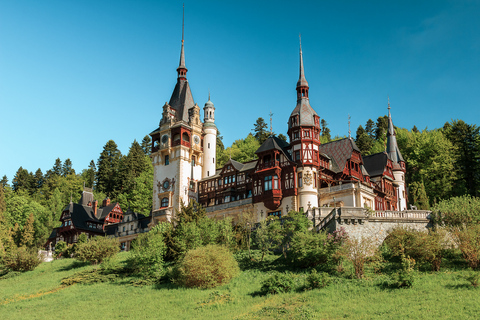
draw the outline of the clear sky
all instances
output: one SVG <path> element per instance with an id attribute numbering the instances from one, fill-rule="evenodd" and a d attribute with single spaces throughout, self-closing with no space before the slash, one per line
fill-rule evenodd
<path id="1" fill-rule="evenodd" d="M 462 119 L 471 124 L 480 124 L 480 1 L 249 1 L 186 1 L 185 5 L 185 47 L 187 74 L 195 102 L 203 109 L 209 90 L 216 109 L 215 119 L 226 146 L 248 134 L 257 118 L 262 117 L 267 121 L 272 110 L 274 132 L 286 134 L 288 117 L 295 106 L 299 63 L 299 33 L 301 33 L 306 77 L 310 86 L 310 104 L 326 122 L 334 135 L 348 136 L 348 117 L 350 113 L 352 134 L 370 118 L 374 120 L 387 113 L 387 95 L 390 99 L 394 124 L 399 127 L 438 128 L 451 119 Z M 58 157 L 63 161 L 70 157 L 77 172 L 86 169 L 91 159 L 96 161 L 106 142 L 112 138 L 125 155 L 134 139 L 140 140 L 159 126 L 163 104 L 169 100 L 175 84 L 181 44 L 182 1 L 148 1 L 96 0 L 70 1 L 58 0 L 12 1 L 0 0 L 0 177 L 6 174 L 10 183 L 20 165 L 34 173 L 39 167 L 45 173 Z"/>

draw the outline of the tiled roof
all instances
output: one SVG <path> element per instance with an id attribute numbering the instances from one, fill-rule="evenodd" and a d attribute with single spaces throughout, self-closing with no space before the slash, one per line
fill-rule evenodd
<path id="1" fill-rule="evenodd" d="M 387 159 L 388 157 L 386 153 L 382 152 L 371 155 L 363 157 L 364 164 L 365 168 L 371 177 L 374 177 L 383 175 L 383 173 L 387 164 Z"/>
<path id="2" fill-rule="evenodd" d="M 327 155 L 331 158 L 332 162 L 332 170 L 337 173 L 342 171 L 345 167 L 346 162 L 351 157 L 353 150 L 360 152 L 354 141 L 350 138 L 344 138 L 344 139 L 333 141 L 319 146 L 319 152 L 323 153 Z"/>
<path id="3" fill-rule="evenodd" d="M 255 153 L 258 154 L 266 151 L 273 150 L 278 150 L 282 152 L 287 159 L 291 161 L 291 157 L 287 149 L 290 146 L 287 142 L 280 139 L 274 136 L 271 136 L 265 140 L 263 144 L 259 147 Z"/>
<path id="4" fill-rule="evenodd" d="M 172 108 L 176 110 L 176 116 L 178 120 L 182 120 L 188 123 L 189 119 L 189 115 L 188 110 L 195 105 L 191 91 L 187 80 L 182 80 L 178 79 L 170 100 L 169 104 Z"/>

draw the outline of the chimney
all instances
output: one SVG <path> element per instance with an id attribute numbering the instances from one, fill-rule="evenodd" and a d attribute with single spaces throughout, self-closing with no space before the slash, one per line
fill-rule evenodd
<path id="1" fill-rule="evenodd" d="M 106 197 L 103 201 L 103 203 L 102 207 L 105 207 L 109 205 L 110 204 L 110 200 L 108 196 L 107 199 Z"/>
<path id="2" fill-rule="evenodd" d="M 94 200 L 92 205 L 95 217 L 97 216 L 97 211 L 98 201 L 96 200 Z"/>

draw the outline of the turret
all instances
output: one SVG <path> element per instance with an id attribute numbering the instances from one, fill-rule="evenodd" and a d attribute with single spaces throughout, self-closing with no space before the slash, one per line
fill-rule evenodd
<path id="1" fill-rule="evenodd" d="M 397 191 L 398 207 L 399 210 L 407 210 L 407 197 L 405 183 L 405 173 L 406 171 L 405 162 L 398 147 L 396 137 L 396 133 L 393 124 L 390 109 L 390 104 L 388 100 L 388 120 L 387 143 L 387 147 L 386 151 L 388 156 L 393 162 L 393 167 L 394 183 L 397 187 Z"/>
<path id="2" fill-rule="evenodd" d="M 214 122 L 214 116 L 215 108 L 213 104 L 210 99 L 210 93 L 208 99 L 209 100 L 205 103 L 204 110 L 204 133 L 205 133 L 203 141 L 204 160 L 202 174 L 202 179 L 214 175 L 216 170 L 216 142 L 217 130 L 216 126 Z"/>

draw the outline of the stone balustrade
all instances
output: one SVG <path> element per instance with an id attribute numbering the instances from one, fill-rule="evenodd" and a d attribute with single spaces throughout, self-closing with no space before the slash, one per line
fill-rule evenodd
<path id="1" fill-rule="evenodd" d="M 368 214 L 369 220 L 407 220 L 423 220 L 427 221 L 430 216 L 431 211 L 421 210 L 394 211 L 380 210 L 379 211 L 375 211 Z"/>

